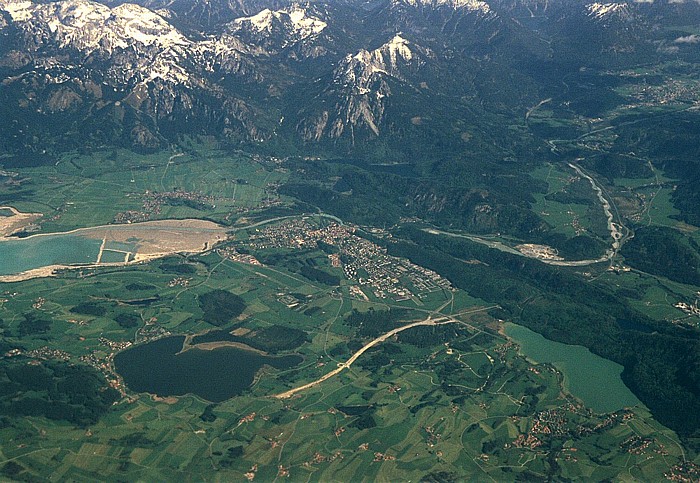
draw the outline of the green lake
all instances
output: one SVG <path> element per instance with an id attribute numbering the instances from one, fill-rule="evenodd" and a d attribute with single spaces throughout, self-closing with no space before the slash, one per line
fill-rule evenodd
<path id="1" fill-rule="evenodd" d="M 34 269 L 56 264 L 63 265 L 88 264 L 96 262 L 102 240 L 92 239 L 76 235 L 64 234 L 55 235 L 38 236 L 0 241 L 0 275 L 11 275 Z"/>
<path id="2" fill-rule="evenodd" d="M 146 392 L 162 396 L 179 396 L 189 394 L 194 394 L 208 401 L 220 402 L 240 394 L 252 384 L 257 371 L 265 365 L 280 369 L 292 368 L 304 360 L 300 355 L 269 356 L 233 347 L 222 347 L 211 350 L 191 348 L 181 353 L 185 336 L 172 336 L 133 347 L 119 353 L 114 358 L 115 368 L 130 389 L 137 392 Z"/>
<path id="3" fill-rule="evenodd" d="M 588 407 L 597 412 L 612 412 L 626 407 L 643 405 L 622 381 L 621 376 L 623 366 L 594 354 L 583 346 L 569 345 L 549 340 L 525 327 L 508 322 L 504 326 L 506 335 L 511 338 L 521 346 L 520 353 L 536 363 L 550 363 L 563 373 L 565 389 L 579 399 Z"/>

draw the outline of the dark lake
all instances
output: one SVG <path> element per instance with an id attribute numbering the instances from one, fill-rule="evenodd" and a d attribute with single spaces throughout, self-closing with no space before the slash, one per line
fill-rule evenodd
<path id="1" fill-rule="evenodd" d="M 193 348 L 181 353 L 184 340 L 184 336 L 175 336 L 161 339 L 126 350 L 116 355 L 114 361 L 116 370 L 123 378 L 127 386 L 135 392 L 148 392 L 162 397 L 183 395 L 191 393 L 211 402 L 219 402 L 238 395 L 252 384 L 256 372 L 265 364 L 278 369 L 290 368 L 302 362 L 303 358 L 297 355 L 292 355 L 277 357 L 263 355 L 233 347 L 222 347 L 212 350 L 205 350 Z"/>

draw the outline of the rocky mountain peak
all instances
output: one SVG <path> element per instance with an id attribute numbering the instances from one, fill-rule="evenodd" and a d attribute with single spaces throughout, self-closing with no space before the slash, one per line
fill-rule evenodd
<path id="1" fill-rule="evenodd" d="M 588 12 L 588 16 L 596 19 L 601 20 L 616 16 L 624 18 L 630 15 L 630 11 L 629 6 L 625 3 L 616 2 L 610 3 L 603 3 L 595 2 L 597 3 L 588 4 L 586 8 Z"/>
<path id="2" fill-rule="evenodd" d="M 431 8 L 440 8 L 444 7 L 459 10 L 464 10 L 478 12 L 482 14 L 487 14 L 491 12 L 491 9 L 488 3 L 478 0 L 396 0 L 402 3 L 416 7 Z"/>
<path id="3" fill-rule="evenodd" d="M 370 51 L 363 49 L 354 55 L 348 54 L 336 70 L 335 82 L 350 86 L 355 86 L 360 93 L 368 90 L 375 74 L 382 74 L 401 78 L 401 67 L 413 61 L 415 56 L 410 42 L 397 33 L 394 37 L 378 48 Z"/>
<path id="4" fill-rule="evenodd" d="M 227 32 L 240 38 L 247 43 L 258 45 L 263 44 L 272 47 L 283 48 L 287 46 L 319 35 L 327 26 L 326 22 L 308 13 L 307 10 L 296 4 L 288 9 L 278 10 L 264 9 L 255 15 L 236 19 L 227 25 Z"/>

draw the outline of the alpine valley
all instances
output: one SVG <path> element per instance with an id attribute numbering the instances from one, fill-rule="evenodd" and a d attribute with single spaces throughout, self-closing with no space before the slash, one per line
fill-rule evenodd
<path id="1" fill-rule="evenodd" d="M 294 481 L 635 480 L 700 481 L 700 3 L 693 0 L 642 0 L 612 3 L 568 0 L 143 0 L 128 4 L 117 0 L 0 0 L 0 473 L 9 480 Z"/>

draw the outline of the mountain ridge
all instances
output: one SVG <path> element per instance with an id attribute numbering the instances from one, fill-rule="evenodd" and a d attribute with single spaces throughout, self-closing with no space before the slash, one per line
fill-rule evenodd
<path id="1" fill-rule="evenodd" d="M 116 114 L 115 128 L 120 134 L 99 132 L 95 142 L 118 142 L 137 149 L 152 149 L 193 131 L 175 118 L 181 111 L 197 133 L 218 136 L 235 143 L 275 142 L 283 135 L 286 145 L 298 143 L 314 150 L 342 153 L 393 131 L 389 126 L 429 117 L 430 112 L 418 112 L 405 120 L 386 113 L 386 98 L 393 94 L 386 78 L 391 77 L 395 92 L 418 105 L 440 105 L 457 102 L 466 110 L 489 109 L 516 116 L 552 88 L 552 82 L 538 74 L 523 73 L 522 62 L 596 64 L 595 51 L 614 53 L 613 62 L 622 64 L 642 52 L 658 51 L 657 40 L 644 38 L 643 29 L 656 18 L 641 4 L 572 2 L 551 7 L 540 2 L 460 0 L 382 0 L 374 2 L 208 2 L 210 9 L 229 12 L 216 18 L 211 15 L 201 29 L 179 29 L 174 22 L 182 2 L 100 3 L 89 0 L 65 0 L 36 3 L 26 0 L 1 0 L 0 67 L 6 87 L 3 101 L 8 104 L 4 124 L 22 122 L 16 113 L 31 105 L 36 112 L 74 114 L 73 124 L 85 122 L 98 112 L 126 105 L 135 110 L 128 115 Z M 560 39 L 573 22 L 583 22 L 586 39 L 594 39 L 586 52 Z M 544 12 L 537 26 L 525 25 L 523 12 Z M 135 130 L 148 133 L 145 146 L 122 134 Z M 5 150 L 36 149 L 30 142 L 5 142 Z M 692 43 L 674 42 L 669 48 L 678 50 Z M 50 122 L 27 112 L 35 123 Z M 402 41 L 386 43 L 400 33 Z M 326 108 L 313 103 L 323 97 Z M 52 142 L 48 149 L 67 143 Z"/>

